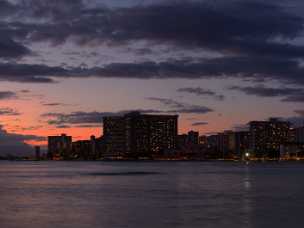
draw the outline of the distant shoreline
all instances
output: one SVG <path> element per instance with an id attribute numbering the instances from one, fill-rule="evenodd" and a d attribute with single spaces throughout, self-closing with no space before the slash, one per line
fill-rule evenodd
<path id="1" fill-rule="evenodd" d="M 296 160 L 297 159 L 289 160 L 270 160 L 272 159 L 266 160 L 234 160 L 212 159 L 202 160 L 194 159 L 142 159 L 144 160 L 128 159 L 130 160 L 125 159 L 117 160 L 113 159 L 95 160 L 45 160 L 25 159 L 2 159 L 4 160 L 0 160 L 0 162 L 10 161 L 13 162 L 50 162 L 54 163 L 59 162 L 110 162 L 126 162 L 141 163 L 150 162 L 148 163 L 159 162 L 203 162 L 201 163 L 207 162 L 205 163 L 211 162 L 232 163 L 285 163 L 290 162 L 299 163 L 303 162 L 304 164 L 304 159 Z"/>

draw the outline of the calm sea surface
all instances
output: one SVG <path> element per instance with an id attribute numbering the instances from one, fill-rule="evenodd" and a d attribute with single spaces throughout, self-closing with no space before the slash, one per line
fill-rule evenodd
<path id="1" fill-rule="evenodd" d="M 134 228 L 183 227 L 187 228 L 200 227 L 232 228 L 237 227 L 304 227 L 304 163 L 274 163 L 252 164 L 212 162 L 43 162 L 0 162 L 0 228 L 7 228 L 111 228 L 127 227 Z"/>

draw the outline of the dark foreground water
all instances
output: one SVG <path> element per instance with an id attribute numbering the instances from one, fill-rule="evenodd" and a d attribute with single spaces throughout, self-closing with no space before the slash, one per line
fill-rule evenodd
<path id="1" fill-rule="evenodd" d="M 218 228 L 247 227 L 304 227 L 304 164 L 298 163 L 281 163 L 251 164 L 211 162 L 62 162 L 0 162 L 0 228 L 80 228 L 84 227 L 101 228 L 112 228 L 127 227 L 134 228 L 183 227 L 187 228 L 198 227 L 214 227 Z"/>

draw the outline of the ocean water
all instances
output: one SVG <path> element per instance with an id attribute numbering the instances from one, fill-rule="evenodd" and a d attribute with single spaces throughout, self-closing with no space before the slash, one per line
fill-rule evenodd
<path id="1" fill-rule="evenodd" d="M 304 221 L 302 217 L 304 210 L 304 163 L 265 163 L 253 164 L 217 162 L 0 162 L 0 228 L 118 228 L 122 227 L 139 228 L 178 227 L 191 228 L 202 227 L 206 228 L 255 227 L 304 227 Z"/>

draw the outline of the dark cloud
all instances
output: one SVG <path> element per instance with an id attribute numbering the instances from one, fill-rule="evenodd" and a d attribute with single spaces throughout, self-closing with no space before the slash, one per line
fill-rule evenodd
<path id="1" fill-rule="evenodd" d="M 167 107 L 175 109 L 184 108 L 185 106 L 184 104 L 178 101 L 176 101 L 172 99 L 164 98 L 153 97 L 149 97 L 145 99 L 147 99 L 147 100 L 159 102 L 160 103 Z"/>
<path id="2" fill-rule="evenodd" d="M 98 124 L 86 124 L 72 125 L 74 124 L 68 125 L 69 124 L 56 125 L 56 128 L 63 129 L 74 128 L 101 128 L 102 124 L 100 123 Z"/>
<path id="3" fill-rule="evenodd" d="M 41 125 L 37 125 L 35 126 L 21 127 L 21 130 L 25 131 L 29 131 L 36 130 L 43 128 L 43 126 Z"/>
<path id="4" fill-rule="evenodd" d="M 17 116 L 22 114 L 20 113 L 19 112 L 15 110 L 10 108 L 4 107 L 5 108 L 0 108 L 0 116 Z"/>
<path id="5" fill-rule="evenodd" d="M 23 14 L 28 17 L 47 18 L 53 21 L 58 21 L 69 20 L 74 18 L 76 14 L 80 14 L 83 8 L 85 7 L 82 0 L 55 0 L 51 1 L 47 0 L 28 0 L 26 1 L 19 1 L 19 4 L 15 7 L 18 7 L 21 11 L 22 9 L 24 10 Z"/>
<path id="6" fill-rule="evenodd" d="M 198 96 L 209 96 L 214 98 L 218 100 L 224 100 L 224 96 L 222 95 L 220 95 L 215 92 L 208 89 L 204 89 L 200 87 L 196 87 L 194 88 L 190 87 L 186 87 L 184 88 L 180 88 L 176 91 L 180 92 L 194 94 Z"/>
<path id="7" fill-rule="evenodd" d="M 66 129 L 71 128 L 71 126 L 62 124 L 61 126 L 60 124 L 55 127 L 61 129 Z"/>
<path id="8" fill-rule="evenodd" d="M 258 86 L 251 87 L 251 86 L 246 87 L 234 86 L 230 87 L 231 90 L 236 90 L 241 91 L 249 95 L 254 95 L 264 97 L 268 97 L 287 96 L 296 94 L 302 92 L 302 89 L 294 88 L 280 87 L 282 88 L 274 88 L 266 87 L 262 85 L 258 85 Z"/>
<path id="9" fill-rule="evenodd" d="M 207 49 L 222 53 L 224 57 L 212 59 L 201 59 L 175 61 L 171 60 L 160 62 L 114 63 L 101 67 L 94 67 L 89 69 L 75 68 L 52 67 L 45 65 L 30 65 L 14 63 L 0 63 L 0 80 L 23 82 L 34 82 L 47 83 L 54 82 L 54 78 L 75 77 L 108 77 L 145 79 L 152 78 L 191 78 L 189 79 L 235 77 L 256 80 L 274 79 L 284 82 L 304 84 L 303 70 L 298 61 L 304 57 L 304 46 L 293 44 L 292 39 L 302 36 L 303 28 L 303 18 L 276 3 L 267 3 L 260 1 L 233 1 L 228 4 L 221 1 L 211 5 L 209 1 L 198 2 L 194 1 L 172 1 L 165 3 L 118 8 L 96 7 L 89 7 L 86 1 L 76 0 L 59 1 L 35 0 L 23 1 L 19 0 L 14 5 L 6 1 L 0 1 L 0 18 L 9 17 L 9 20 L 2 20 L 0 24 L 0 31 L 3 35 L 0 39 L 0 57 L 16 58 L 31 54 L 30 50 L 24 44 L 49 41 L 55 46 L 67 42 L 74 42 L 80 45 L 104 44 L 113 45 L 123 45 L 140 41 L 148 41 L 149 49 L 151 44 L 168 44 L 178 48 L 190 50 Z"/>
<path id="10" fill-rule="evenodd" d="M 103 117 L 108 116 L 116 116 L 125 114 L 131 111 L 108 112 L 98 112 L 96 111 L 92 112 L 88 112 L 78 111 L 80 112 L 64 113 L 45 113 L 40 116 L 43 118 L 49 118 L 48 123 L 48 124 L 53 125 L 54 125 L 59 128 L 69 128 L 73 125 L 75 125 L 79 126 L 83 124 L 101 124 L 102 122 Z M 144 113 L 149 112 L 153 112 L 153 110 L 137 110 Z"/>
<path id="11" fill-rule="evenodd" d="M 196 122 L 192 123 L 192 126 L 203 126 L 208 125 L 208 122 Z"/>
<path id="12" fill-rule="evenodd" d="M 294 112 L 300 116 L 304 117 L 304 110 L 295 110 L 296 111 Z"/>
<path id="13" fill-rule="evenodd" d="M 32 154 L 33 152 L 33 148 L 29 145 L 25 143 L 24 142 L 24 141 L 29 140 L 35 140 L 40 141 L 45 140 L 45 137 L 41 137 L 33 135 L 25 135 L 10 133 L 6 131 L 3 127 L 4 126 L 0 126 L 0 155 L 4 156 L 7 155 L 23 156 Z"/>
<path id="14" fill-rule="evenodd" d="M 17 98 L 17 96 L 15 92 L 9 91 L 0 91 L 0 100 L 10 99 L 13 98 Z"/>
<path id="15" fill-rule="evenodd" d="M 19 91 L 22 93 L 30 93 L 32 91 L 28 90 L 24 89 L 24 90 Z"/>
<path id="16" fill-rule="evenodd" d="M 13 36 L 13 34 L 17 35 L 17 34 L 21 35 L 20 30 L 24 30 L 22 29 L 16 28 L 9 26 L 9 22 L 12 18 L 11 17 L 16 15 L 19 12 L 18 7 L 15 5 L 5 0 L 1 0 L 0 3 L 0 30 L 1 34 L 0 41 L 0 58 L 6 58 L 10 59 L 13 58 L 19 58 L 32 53 L 30 49 L 25 46 L 22 42 L 16 40 L 17 37 Z M 28 31 L 21 34 L 25 35 L 26 35 Z M 23 41 L 25 37 L 22 37 Z"/>
<path id="17" fill-rule="evenodd" d="M 80 125 L 75 125 L 75 127 L 80 128 L 100 128 L 101 126 L 101 124 L 82 124 Z"/>
<path id="18" fill-rule="evenodd" d="M 56 103 L 43 103 L 43 106 L 64 106 L 67 104 L 62 103 L 58 103 L 54 102 Z"/>
<path id="19" fill-rule="evenodd" d="M 230 87 L 231 90 L 235 90 L 243 92 L 249 95 L 253 95 L 261 97 L 282 97 L 281 101 L 286 102 L 304 102 L 304 90 L 301 88 L 281 87 L 278 88 L 266 87 L 262 85 L 258 85 L 256 86 L 250 86 L 244 87 L 236 86 Z"/>
<path id="20" fill-rule="evenodd" d="M 303 127 L 304 125 L 304 117 L 302 116 L 292 116 L 290 117 L 280 118 L 286 121 L 290 122 L 293 127 Z"/>
<path id="21" fill-rule="evenodd" d="M 281 37 L 288 38 L 293 38 L 301 33 L 303 26 L 303 18 L 288 13 L 278 6 L 267 3 L 248 1 L 235 1 L 230 4 L 223 4 L 219 3 L 216 7 L 212 7 L 208 4 L 204 3 L 182 2 L 184 3 L 156 5 L 147 7 L 136 7 L 113 12 L 109 21 L 110 29 L 112 35 L 111 40 L 121 40 L 147 39 L 155 41 L 170 42 L 185 46 L 197 46 L 220 51 L 228 51 L 234 53 L 239 53 L 287 56 L 303 56 L 303 48 L 281 43 L 271 42 L 271 38 Z"/>
<path id="22" fill-rule="evenodd" d="M 5 17 L 12 14 L 16 9 L 16 7 L 14 5 L 9 2 L 5 0 L 1 0 L 0 5 L 0 15 L 1 17 Z"/>
<path id="23" fill-rule="evenodd" d="M 172 2 L 155 5 L 118 8 L 112 9 L 104 7 L 89 8 L 80 0 L 74 1 L 70 0 L 65 1 L 28 0 L 14 6 L 16 14 L 22 14 L 26 17 L 33 18 L 46 19 L 47 23 L 29 23 L 25 24 L 15 18 L 15 23 L 9 24 L 15 26 L 11 30 L 11 25 L 7 29 L 11 35 L 36 41 L 43 41 L 50 40 L 55 44 L 65 43 L 69 37 L 81 44 L 89 43 L 93 41 L 108 42 L 119 44 L 129 41 L 140 40 L 148 40 L 175 44 L 180 46 L 201 47 L 220 51 L 241 53 L 298 56 L 303 56 L 303 48 L 287 44 L 271 41 L 272 38 L 280 37 L 289 39 L 298 36 L 303 28 L 303 18 L 288 12 L 278 5 L 268 3 L 249 1 L 234 1 L 228 4 L 217 3 L 215 8 L 213 3 L 208 5 L 208 1 L 200 2 L 189 1 L 181 3 Z"/>
<path id="24" fill-rule="evenodd" d="M 76 127 L 80 127 L 83 126 L 84 128 L 90 125 L 94 126 L 99 125 L 101 125 L 104 116 L 119 116 L 134 111 L 142 113 L 164 113 L 164 111 L 148 109 L 146 110 L 142 109 L 138 109 L 136 110 L 124 110 L 116 112 L 99 112 L 95 111 L 91 112 L 85 112 L 81 111 L 69 113 L 51 113 L 53 112 L 41 114 L 43 115 L 40 116 L 45 119 L 45 118 L 50 119 L 46 122 L 51 125 L 54 125 L 60 128 Z"/>
<path id="25" fill-rule="evenodd" d="M 163 112 L 172 113 L 191 114 L 205 114 L 213 111 L 212 109 L 202 105 L 196 105 L 179 102 L 172 99 L 162 98 L 152 97 L 148 97 L 147 100 L 159 102 L 167 108 L 167 110 Z"/>
<path id="26" fill-rule="evenodd" d="M 213 112 L 213 110 L 205 106 L 195 105 L 185 105 L 185 107 L 183 108 L 179 108 L 179 109 L 164 111 L 167 113 L 186 114 L 205 114 L 211 112 Z"/>
<path id="27" fill-rule="evenodd" d="M 50 125 L 53 125 L 59 128 L 81 127 L 86 128 L 91 126 L 96 127 L 102 124 L 103 117 L 108 116 L 120 116 L 126 114 L 130 112 L 139 112 L 143 114 L 201 114 L 205 114 L 214 110 L 208 108 L 204 106 L 194 105 L 179 103 L 172 101 L 172 103 L 168 104 L 168 108 L 172 108 L 165 110 L 143 109 L 126 110 L 122 110 L 117 112 L 99 112 L 95 111 L 91 112 L 87 112 L 81 111 L 69 113 L 45 113 L 40 116 L 44 119 L 47 119 L 47 123 Z M 166 102 L 165 99 L 163 100 L 160 98 L 147 98 L 150 100 L 162 102 Z"/>
<path id="28" fill-rule="evenodd" d="M 156 78 L 160 79 L 165 78 L 186 78 L 190 79 L 209 78 L 224 78 L 231 77 L 252 80 L 261 80 L 270 79 L 291 83 L 304 83 L 304 79 L 302 76 L 304 72 L 304 68 L 300 66 L 298 61 L 278 58 L 258 57 L 222 57 L 224 58 L 206 59 L 201 59 L 194 61 L 185 60 L 161 62 L 121 63 L 116 63 L 110 64 L 102 68 L 94 68 L 87 70 L 86 74 L 93 76 L 100 77 L 134 78 L 143 79 Z"/>
<path id="29" fill-rule="evenodd" d="M 36 83 L 51 83 L 55 81 L 50 77 L 52 76 L 63 77 L 68 77 L 69 75 L 69 71 L 63 68 L 59 67 L 50 67 L 46 65 L 38 65 L 11 63 L 0 63 L 0 80 L 5 81 L 27 82 Z M 76 77 L 76 72 L 75 75 Z"/>
<path id="30" fill-rule="evenodd" d="M 31 52 L 28 48 L 21 44 L 9 38 L 1 36 L 0 41 L 0 57 L 5 58 L 18 58 L 22 57 L 26 55 L 30 55 L 31 53 Z"/>
<path id="31" fill-rule="evenodd" d="M 291 83 L 304 83 L 304 78 L 302 77 L 304 70 L 296 60 L 285 60 L 273 58 L 227 57 L 228 58 L 208 59 L 202 59 L 198 61 L 191 61 L 185 60 L 161 62 L 159 63 L 153 62 L 131 63 L 114 63 L 101 67 L 96 67 L 88 69 L 74 68 L 51 67 L 44 65 L 14 64 L 0 64 L 0 80 L 24 82 L 30 82 L 45 83 L 54 82 L 54 78 L 83 77 L 122 78 L 127 78 L 148 79 L 155 78 L 159 79 L 170 78 L 187 78 L 191 79 L 208 78 L 216 78 L 237 77 L 243 79 L 260 80 L 269 79 L 273 79 Z"/>
<path id="32" fill-rule="evenodd" d="M 50 118 L 52 119 L 48 120 L 48 124 L 52 125 L 56 125 L 60 127 L 63 126 L 69 126 L 66 124 L 81 124 L 85 123 L 86 124 L 97 123 L 101 123 L 104 116 L 110 116 L 117 115 L 117 114 L 110 112 L 96 112 L 98 111 L 92 112 L 84 112 L 78 111 L 80 112 L 73 112 L 68 114 L 60 113 L 48 113 L 42 114 L 43 119 L 44 118 Z"/>
<path id="33" fill-rule="evenodd" d="M 275 42 L 273 38 L 291 39 L 299 35 L 303 28 L 303 18 L 288 12 L 278 5 L 269 3 L 249 1 L 234 1 L 229 4 L 218 2 L 216 6 L 203 2 L 197 2 L 189 1 L 181 3 L 172 2 L 155 5 L 111 9 L 107 8 L 88 8 L 80 1 L 73 2 L 69 1 L 43 1 L 39 0 L 18 6 L 21 10 L 33 13 L 27 16 L 42 18 L 50 18 L 52 23 L 38 24 L 15 24 L 15 30 L 26 30 L 26 37 L 33 41 L 50 41 L 54 44 L 60 44 L 66 42 L 69 38 L 83 45 L 93 41 L 114 43 L 120 45 L 130 41 L 143 40 L 173 44 L 184 47 L 200 47 L 214 50 L 241 54 L 302 57 L 304 48 L 285 43 Z"/>
<path id="34" fill-rule="evenodd" d="M 300 103 L 304 102 L 304 91 L 302 91 L 302 92 L 298 94 L 294 94 L 286 97 L 283 99 L 281 100 L 284 102 L 291 102 Z"/>

